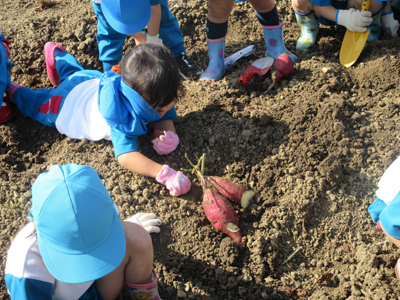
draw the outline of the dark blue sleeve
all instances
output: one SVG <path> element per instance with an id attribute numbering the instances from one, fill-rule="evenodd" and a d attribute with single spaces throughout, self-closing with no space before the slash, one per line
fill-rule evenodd
<path id="1" fill-rule="evenodd" d="M 15 300 L 42 299 L 40 300 L 52 299 L 52 285 L 51 283 L 38 280 L 34 279 L 24 278 L 19 278 L 14 276 L 10 274 L 6 274 L 5 277 L 6 284 L 10 294 L 11 299 Z"/>

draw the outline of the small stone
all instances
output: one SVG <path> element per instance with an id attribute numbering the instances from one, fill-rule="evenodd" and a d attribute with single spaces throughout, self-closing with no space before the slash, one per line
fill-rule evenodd
<path id="1" fill-rule="evenodd" d="M 177 293 L 177 297 L 180 298 L 186 298 L 187 296 L 186 292 L 185 292 L 182 290 L 178 290 Z"/>

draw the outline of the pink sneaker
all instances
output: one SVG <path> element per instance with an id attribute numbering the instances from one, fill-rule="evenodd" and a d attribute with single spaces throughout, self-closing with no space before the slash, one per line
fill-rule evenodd
<path id="1" fill-rule="evenodd" d="M 47 42 L 44 47 L 46 66 L 47 72 L 50 80 L 52 84 L 56 86 L 59 85 L 60 78 L 56 68 L 56 64 L 54 54 L 55 49 L 59 49 L 65 52 L 67 52 L 67 50 L 63 47 L 61 43 L 53 44 L 55 43 Z"/>
<path id="2" fill-rule="evenodd" d="M 399 259 L 396 264 L 395 267 L 395 272 L 399 281 L 400 281 L 400 259 Z"/>

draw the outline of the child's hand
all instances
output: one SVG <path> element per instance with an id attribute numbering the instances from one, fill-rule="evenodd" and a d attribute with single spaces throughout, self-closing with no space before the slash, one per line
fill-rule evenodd
<path id="1" fill-rule="evenodd" d="M 336 23 L 339 25 L 345 26 L 347 29 L 356 32 L 365 32 L 367 31 L 367 27 L 372 21 L 373 20 L 371 16 L 372 15 L 370 11 L 360 11 L 353 8 L 351 8 L 347 10 L 338 10 L 336 18 Z"/>
<path id="2" fill-rule="evenodd" d="M 160 228 L 157 226 L 161 225 L 161 222 L 154 213 L 138 213 L 133 216 L 124 221 L 126 221 L 135 223 L 143 227 L 147 232 L 152 233 L 156 233 L 160 232 Z"/>
<path id="3" fill-rule="evenodd" d="M 162 40 L 159 38 L 159 34 L 153 36 L 148 34 L 146 34 L 146 43 L 149 44 L 157 44 L 161 45 L 162 44 Z"/>
<path id="4" fill-rule="evenodd" d="M 191 187 L 191 183 L 189 179 L 180 171 L 176 171 L 167 165 L 163 165 L 161 170 L 156 177 L 156 181 L 166 186 L 169 191 L 171 195 L 176 196 L 187 193 Z"/>
<path id="5" fill-rule="evenodd" d="M 382 14 L 381 19 L 382 26 L 386 32 L 390 34 L 391 37 L 398 37 L 400 29 L 399 28 L 399 23 L 395 18 L 394 20 L 394 16 L 393 12 L 388 12 L 390 13 Z"/>
<path id="6" fill-rule="evenodd" d="M 152 141 L 154 150 L 160 155 L 168 154 L 175 150 L 177 147 L 179 143 L 179 136 L 171 131 L 164 131 L 162 135 L 160 135 L 155 139 Z"/>

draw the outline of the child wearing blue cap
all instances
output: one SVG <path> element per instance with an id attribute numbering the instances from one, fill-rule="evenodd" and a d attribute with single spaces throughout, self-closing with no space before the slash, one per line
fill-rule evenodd
<path id="1" fill-rule="evenodd" d="M 152 18 L 159 19 L 152 24 L 157 30 L 148 27 L 147 42 L 160 42 L 160 37 L 164 44 L 169 48 L 178 65 L 181 75 L 186 79 L 196 78 L 202 73 L 202 69 L 198 67 L 186 54 L 183 37 L 180 31 L 179 24 L 176 18 L 172 14 L 169 8 L 168 0 L 150 0 L 150 3 L 146 0 L 92 0 L 92 4 L 96 15 L 98 19 L 97 33 L 97 37 L 100 59 L 103 63 L 103 71 L 111 70 L 113 65 L 117 65 L 122 56 L 124 43 L 127 35 L 130 34 L 134 35 L 145 28 L 150 18 L 150 4 L 152 7 Z M 144 25 L 138 22 L 145 19 Z M 138 21 L 137 25 L 132 21 Z"/>
<path id="2" fill-rule="evenodd" d="M 208 14 L 206 26 L 209 63 L 207 68 L 200 77 L 200 80 L 221 80 L 225 72 L 224 62 L 225 54 L 225 41 L 228 28 L 228 20 L 234 4 L 234 0 L 209 0 Z M 275 0 L 249 0 L 256 13 L 258 20 L 263 30 L 266 47 L 266 55 L 274 59 L 278 58 L 281 54 L 286 53 L 289 55 L 293 62 L 298 58 L 286 49 L 283 39 L 283 20 L 279 18 Z"/>
<path id="3" fill-rule="evenodd" d="M 369 31 L 367 41 L 375 41 L 379 40 L 381 29 L 381 14 L 386 5 L 386 1 L 372 1 L 368 11 L 360 11 L 362 0 L 292 0 L 292 6 L 294 10 L 297 22 L 301 25 L 301 34 L 297 42 L 296 49 L 300 51 L 307 51 L 309 47 L 315 44 L 319 30 L 319 23 L 330 26 L 337 25 L 343 26 L 354 32 L 364 32 Z"/>
<path id="4" fill-rule="evenodd" d="M 378 184 L 378 189 L 376 193 L 377 197 L 375 201 L 369 206 L 368 210 L 373 220 L 377 225 L 378 229 L 384 233 L 390 241 L 400 248 L 400 170 L 400 156 L 388 168 L 383 175 Z M 400 259 L 396 262 L 395 271 L 398 279 L 400 280 Z"/>
<path id="5" fill-rule="evenodd" d="M 11 83 L 11 79 L 10 75 L 9 70 L 13 64 L 8 60 L 10 53 L 8 48 L 9 42 L 2 34 L 0 29 L 0 94 L 1 98 L 0 99 L 0 124 L 4 123 L 11 119 L 13 115 L 8 100 L 5 96 L 5 91 L 10 87 Z"/>
<path id="6" fill-rule="evenodd" d="M 6 261 L 5 278 L 7 287 L 12 299 L 116 299 L 125 285 L 132 299 L 143 299 L 145 294 L 150 299 L 159 300 L 157 285 L 157 277 L 153 267 L 153 250 L 152 241 L 148 231 L 142 226 L 129 220 L 122 222 L 111 198 L 96 171 L 88 166 L 70 164 L 65 166 L 53 165 L 49 171 L 38 176 L 32 187 L 32 208 L 30 214 L 31 221 L 17 234 L 10 247 Z M 154 218 L 150 227 L 153 229 L 161 224 L 159 220 Z"/>
<path id="7" fill-rule="evenodd" d="M 147 133 L 146 124 L 152 122 L 157 133 L 156 137 L 153 141 L 153 147 L 159 155 L 168 154 L 176 149 L 180 141 L 172 120 L 177 118 L 174 104 L 181 94 L 183 87 L 178 68 L 168 49 L 164 45 L 144 44 L 131 48 L 121 61 L 121 74 L 111 71 L 104 73 L 94 70 L 84 70 L 77 60 L 63 48 L 61 44 L 46 43 L 45 47 L 46 65 L 50 80 L 57 88 L 35 90 L 13 83 L 7 91 L 8 98 L 16 104 L 23 114 L 48 126 L 57 128 L 59 132 L 71 138 L 92 140 L 111 139 L 116 157 L 121 165 L 135 173 L 154 178 L 169 189 L 171 195 L 176 196 L 187 193 L 190 189 L 191 183 L 182 172 L 178 172 L 166 165 L 159 164 L 141 154 L 138 150 L 137 138 Z"/>

